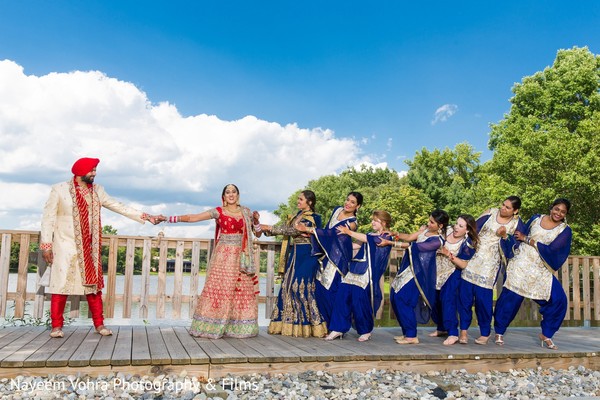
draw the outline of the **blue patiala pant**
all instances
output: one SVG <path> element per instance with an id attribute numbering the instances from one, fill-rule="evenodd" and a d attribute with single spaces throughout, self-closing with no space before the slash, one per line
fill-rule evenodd
<path id="1" fill-rule="evenodd" d="M 489 336 L 491 332 L 491 324 L 493 313 L 493 290 L 482 287 L 461 279 L 459 285 L 459 304 L 460 330 L 466 330 L 470 327 L 472 320 L 472 307 L 475 306 L 475 313 L 477 318 L 481 336 Z"/>
<path id="2" fill-rule="evenodd" d="M 552 280 L 551 294 L 549 300 L 534 300 L 540 307 L 540 313 L 542 316 L 541 327 L 543 335 L 550 339 L 558 331 L 566 315 L 568 305 L 568 301 L 565 293 L 559 281 L 553 275 Z M 497 302 L 494 314 L 494 323 L 495 333 L 504 335 L 508 326 L 516 316 L 523 301 L 524 297 L 504 287 Z"/>

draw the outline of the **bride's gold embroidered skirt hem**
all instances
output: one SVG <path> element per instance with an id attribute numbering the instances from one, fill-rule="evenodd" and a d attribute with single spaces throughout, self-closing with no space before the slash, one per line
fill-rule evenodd
<path id="1" fill-rule="evenodd" d="M 258 325 L 256 319 L 252 320 L 233 321 L 231 320 L 213 320 L 209 318 L 204 318 L 200 317 L 199 319 L 194 319 L 189 330 L 190 335 L 197 337 L 202 337 L 216 339 L 223 337 L 244 338 L 253 337 L 258 335 Z"/>

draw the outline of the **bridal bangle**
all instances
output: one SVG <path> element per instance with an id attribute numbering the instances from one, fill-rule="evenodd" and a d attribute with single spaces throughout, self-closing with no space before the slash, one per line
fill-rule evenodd
<path id="1" fill-rule="evenodd" d="M 170 223 L 175 223 L 180 222 L 180 217 L 176 216 L 169 216 L 168 221 Z"/>

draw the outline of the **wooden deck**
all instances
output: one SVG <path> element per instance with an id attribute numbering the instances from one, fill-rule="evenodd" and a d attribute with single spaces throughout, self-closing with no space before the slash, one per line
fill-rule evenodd
<path id="1" fill-rule="evenodd" d="M 123 326 L 111 326 L 115 335 L 103 338 L 88 326 L 66 326 L 64 339 L 50 339 L 48 328 L 32 326 L 0 328 L 0 378 L 13 378 L 19 375 L 77 374 L 84 373 L 93 376 L 115 372 L 124 372 L 149 376 L 167 373 L 179 373 L 185 370 L 189 374 L 211 378 L 221 377 L 229 373 L 237 375 L 259 372 L 263 373 L 296 372 L 310 370 L 323 370 L 334 372 L 351 370 L 364 371 L 374 368 L 417 371 L 465 369 L 470 372 L 516 368 L 543 367 L 564 368 L 580 365 L 600 371 L 600 328 L 562 328 L 555 337 L 559 350 L 553 351 L 541 348 L 537 336 L 540 328 L 512 328 L 507 333 L 505 346 L 497 346 L 491 342 L 484 346 L 474 344 L 473 339 L 478 334 L 476 330 L 470 331 L 470 343 L 466 345 L 443 346 L 441 338 L 427 337 L 428 328 L 420 329 L 420 345 L 396 345 L 392 336 L 400 334 L 400 328 L 376 328 L 371 341 L 358 343 L 356 333 L 349 333 L 343 339 L 330 342 L 315 338 L 306 339 L 269 335 L 262 326 L 258 337 L 247 339 L 227 339 L 212 340 L 191 337 L 184 326 Z"/>

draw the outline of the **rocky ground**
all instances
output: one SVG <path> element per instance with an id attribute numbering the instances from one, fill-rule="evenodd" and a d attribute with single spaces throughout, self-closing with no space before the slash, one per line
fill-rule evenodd
<path id="1" fill-rule="evenodd" d="M 0 379 L 0 399 L 227 399 L 396 399 L 557 399 L 569 397 L 597 398 L 600 394 L 600 372 L 579 367 L 566 370 L 544 369 L 540 368 L 493 372 L 468 373 L 464 370 L 442 373 L 434 371 L 422 374 L 387 370 L 371 370 L 364 372 L 348 372 L 336 374 L 320 371 L 314 371 L 290 374 L 258 374 L 226 377 L 202 382 L 184 372 L 178 375 L 163 375 L 155 377 L 131 375 L 120 373 L 94 378 L 84 375 L 51 375 L 44 377 L 21 376 L 11 379 Z"/>

